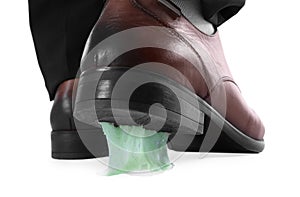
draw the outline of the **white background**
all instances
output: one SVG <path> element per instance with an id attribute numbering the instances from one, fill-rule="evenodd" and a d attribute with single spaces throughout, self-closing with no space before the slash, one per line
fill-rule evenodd
<path id="1" fill-rule="evenodd" d="M 97 160 L 71 161 L 59 161 L 51 159 L 50 152 L 50 131 L 49 114 L 52 104 L 49 100 L 37 62 L 28 22 L 27 0 L 17 0 L 15 1 L 0 1 L 0 62 L 1 66 L 0 77 L 0 129 L 1 133 L 0 142 L 0 196 L 125 196 L 253 196 L 299 196 L 300 161 L 299 156 L 300 132 L 299 128 L 300 116 L 299 60 L 300 56 L 300 18 L 299 13 L 300 6 L 297 0 L 256 0 L 248 1 L 246 7 L 235 17 L 220 28 L 225 54 L 236 80 L 249 104 L 254 108 L 264 121 L 266 128 L 266 150 L 260 155 L 227 155 L 213 154 L 203 159 L 199 159 L 197 154 L 187 154 L 175 164 L 173 169 L 161 174 L 153 176 L 134 176 L 124 175 L 109 177 L 101 176 L 100 172 L 103 167 Z"/>

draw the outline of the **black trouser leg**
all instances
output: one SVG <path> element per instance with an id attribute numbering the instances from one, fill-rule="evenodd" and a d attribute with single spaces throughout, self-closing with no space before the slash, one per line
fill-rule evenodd
<path id="1" fill-rule="evenodd" d="M 102 10 L 104 2 L 103 0 L 29 0 L 30 24 L 39 64 L 40 68 L 42 72 L 51 101 L 54 98 L 55 92 L 59 84 L 66 80 L 71 79 L 75 77 L 80 65 L 80 61 L 84 46 L 90 32 L 97 20 Z"/>

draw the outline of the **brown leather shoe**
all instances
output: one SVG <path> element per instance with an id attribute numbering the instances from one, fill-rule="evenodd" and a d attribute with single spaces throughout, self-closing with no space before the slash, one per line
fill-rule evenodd
<path id="1" fill-rule="evenodd" d="M 254 111 L 247 106 L 228 68 L 220 41 L 218 31 L 213 35 L 206 35 L 200 31 L 184 17 L 180 13 L 180 9 L 173 4 L 155 0 L 108 0 L 100 18 L 94 28 L 87 44 L 81 68 L 81 72 L 76 99 L 74 116 L 81 121 L 96 127 L 99 121 L 111 122 L 116 124 L 141 125 L 148 129 L 170 133 L 169 148 L 180 151 L 250 152 L 256 153 L 264 150 L 264 127 L 261 121 Z"/>
<path id="2" fill-rule="evenodd" d="M 50 117 L 51 125 L 53 130 L 51 134 L 52 150 L 52 157 L 56 159 L 86 159 L 90 158 L 108 156 L 108 150 L 105 136 L 101 133 L 103 132 L 97 128 L 77 122 L 76 124 L 73 118 L 72 101 L 72 97 L 73 87 L 76 80 L 67 80 L 60 85 L 57 89 Z M 90 140 L 91 143 L 93 143 L 97 150 L 92 155 L 90 152 L 82 142 L 76 129 L 79 128 L 85 131 L 94 141 Z"/>

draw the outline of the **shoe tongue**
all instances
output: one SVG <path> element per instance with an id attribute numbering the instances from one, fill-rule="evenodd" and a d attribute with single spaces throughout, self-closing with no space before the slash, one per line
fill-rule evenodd
<path id="1" fill-rule="evenodd" d="M 215 31 L 215 29 L 213 25 L 204 19 L 202 12 L 201 1 L 202 0 L 168 0 L 171 2 L 179 8 L 180 8 L 182 15 L 186 17 L 188 21 L 192 23 L 196 28 L 206 34 L 210 35 L 214 33 Z M 167 0 L 163 0 L 161 1 L 165 1 Z"/>

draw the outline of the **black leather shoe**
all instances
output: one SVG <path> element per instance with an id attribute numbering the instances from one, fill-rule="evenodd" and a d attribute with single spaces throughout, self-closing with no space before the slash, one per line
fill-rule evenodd
<path id="1" fill-rule="evenodd" d="M 86 159 L 98 157 L 103 157 L 108 155 L 108 151 L 106 139 L 101 129 L 84 124 L 77 121 L 73 119 L 72 101 L 72 97 L 73 87 L 76 80 L 69 80 L 62 83 L 58 88 L 55 97 L 54 102 L 51 113 L 50 118 L 52 129 L 51 137 L 52 147 L 52 157 L 55 159 Z M 89 143 L 94 143 L 86 147 L 93 148 L 91 152 L 87 149 L 83 142 L 87 135 L 84 134 L 88 134 L 89 138 L 91 138 L 94 140 L 88 139 Z M 80 135 L 76 128 L 80 128 Z"/>

